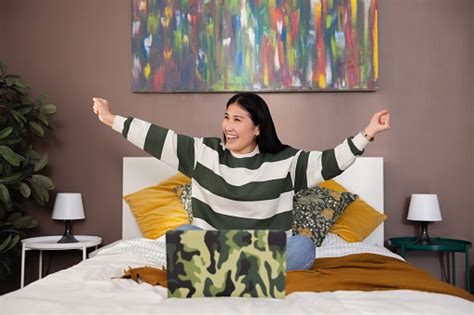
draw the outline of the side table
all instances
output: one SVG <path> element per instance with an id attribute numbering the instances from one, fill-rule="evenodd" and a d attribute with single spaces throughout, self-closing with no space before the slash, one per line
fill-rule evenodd
<path id="1" fill-rule="evenodd" d="M 23 239 L 22 241 L 21 276 L 21 288 L 25 287 L 24 286 L 25 263 L 26 251 L 33 250 L 39 250 L 39 279 L 42 279 L 42 250 L 49 250 L 60 251 L 65 250 L 82 250 L 83 254 L 83 260 L 87 259 L 87 248 L 94 247 L 97 249 L 102 242 L 101 237 L 96 236 L 74 235 L 79 242 L 71 243 L 57 243 L 59 239 L 61 239 L 62 235 L 56 235 L 54 236 L 45 236 Z"/>
<path id="2" fill-rule="evenodd" d="M 421 244 L 415 243 L 417 237 L 397 237 L 388 239 L 388 244 L 398 250 L 401 255 L 404 259 L 407 251 L 427 251 L 448 252 L 448 254 L 451 258 L 451 284 L 456 285 L 455 253 L 460 252 L 465 254 L 466 282 L 466 290 L 470 293 L 470 275 L 469 252 L 472 245 L 469 241 L 455 239 L 441 238 L 432 238 L 432 244 Z"/>

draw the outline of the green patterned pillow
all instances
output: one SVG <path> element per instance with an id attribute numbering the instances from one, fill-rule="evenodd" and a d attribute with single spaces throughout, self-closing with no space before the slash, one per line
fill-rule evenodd
<path id="1" fill-rule="evenodd" d="M 185 183 L 187 184 L 180 185 L 173 188 L 173 192 L 174 192 L 178 195 L 188 217 L 190 222 L 192 223 L 193 219 L 192 206 L 192 194 L 191 183 Z"/>
<path id="2" fill-rule="evenodd" d="M 320 246 L 324 238 L 332 226 L 347 207 L 358 198 L 358 195 L 347 192 L 339 192 L 318 186 L 304 189 L 296 193 L 294 198 L 293 221 L 293 235 L 300 234 L 310 237 L 314 242 L 316 246 Z"/>

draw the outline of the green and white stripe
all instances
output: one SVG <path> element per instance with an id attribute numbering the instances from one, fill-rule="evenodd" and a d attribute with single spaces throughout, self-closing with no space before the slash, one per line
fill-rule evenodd
<path id="1" fill-rule="evenodd" d="M 322 151 L 305 151 L 288 148 L 277 154 L 263 154 L 258 152 L 258 147 L 254 152 L 244 155 L 237 155 L 227 150 L 218 138 L 194 138 L 177 134 L 171 130 L 157 126 L 141 120 L 130 117 L 126 119 L 117 115 L 113 125 L 114 130 L 120 132 L 130 141 L 145 151 L 192 178 L 192 199 L 194 224 L 205 229 L 278 229 L 291 232 L 293 200 L 295 192 L 303 188 L 310 187 L 338 175 L 354 163 L 356 156 L 361 154 L 368 141 L 360 134 L 348 139 L 333 149 Z"/>

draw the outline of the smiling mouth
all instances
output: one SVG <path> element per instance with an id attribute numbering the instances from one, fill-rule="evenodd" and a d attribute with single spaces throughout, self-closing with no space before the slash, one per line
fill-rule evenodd
<path id="1" fill-rule="evenodd" d="M 235 136 L 226 135 L 226 138 L 228 143 L 232 143 L 236 141 L 238 138 L 239 137 Z"/>

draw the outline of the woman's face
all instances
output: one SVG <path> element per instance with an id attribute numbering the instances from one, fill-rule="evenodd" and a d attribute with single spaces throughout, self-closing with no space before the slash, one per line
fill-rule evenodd
<path id="1" fill-rule="evenodd" d="M 251 153 L 257 145 L 256 138 L 260 134 L 259 127 L 254 125 L 249 113 L 237 103 L 230 104 L 227 109 L 222 123 L 222 127 L 226 140 L 226 148 L 235 153 L 240 154 Z"/>

